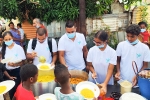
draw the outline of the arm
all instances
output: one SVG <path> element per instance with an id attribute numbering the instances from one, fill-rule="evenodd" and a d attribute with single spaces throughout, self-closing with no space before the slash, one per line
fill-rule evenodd
<path id="1" fill-rule="evenodd" d="M 16 97 L 13 97 L 12 100 L 16 100 Z"/>
<path id="2" fill-rule="evenodd" d="M 148 62 L 143 61 L 143 65 L 141 69 L 139 70 L 141 71 L 147 68 L 148 68 Z"/>
<path id="3" fill-rule="evenodd" d="M 106 78 L 104 82 L 104 84 L 106 84 L 107 85 L 109 81 L 113 74 L 114 65 L 113 64 L 109 64 L 107 72 Z"/>
<path id="4" fill-rule="evenodd" d="M 55 64 L 57 59 L 58 53 L 57 52 L 53 52 L 53 54 L 52 63 L 50 64 Z"/>
<path id="5" fill-rule="evenodd" d="M 59 57 L 60 63 L 66 66 L 67 68 L 68 66 L 66 64 L 66 62 L 64 56 L 65 51 L 59 51 Z"/>
<path id="6" fill-rule="evenodd" d="M 12 76 L 11 76 L 6 72 L 8 71 L 4 71 L 4 75 L 10 79 L 11 80 L 13 80 L 17 78 Z"/>
<path id="7" fill-rule="evenodd" d="M 116 80 L 120 80 L 120 66 L 121 56 L 117 56 L 117 66 L 116 64 L 117 69 L 117 73 L 115 75 Z"/>
<path id="8" fill-rule="evenodd" d="M 33 53 L 27 53 L 26 55 L 27 59 L 32 60 L 35 58 L 32 54 Z"/>
<path id="9" fill-rule="evenodd" d="M 13 40 L 21 42 L 21 39 L 13 38 Z"/>
<path id="10" fill-rule="evenodd" d="M 88 52 L 87 46 L 84 46 L 82 52 L 83 50 L 84 58 L 86 60 Z"/>

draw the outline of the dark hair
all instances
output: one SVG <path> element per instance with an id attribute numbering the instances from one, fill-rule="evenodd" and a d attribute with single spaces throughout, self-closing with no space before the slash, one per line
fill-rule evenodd
<path id="1" fill-rule="evenodd" d="M 137 35 L 138 36 L 140 34 L 141 30 L 139 26 L 134 24 L 131 25 L 126 28 L 126 31 L 127 35 L 129 33 L 133 35 Z"/>
<path id="2" fill-rule="evenodd" d="M 18 23 L 17 26 L 19 26 L 21 29 L 22 27 L 21 23 Z"/>
<path id="3" fill-rule="evenodd" d="M 46 29 L 44 28 L 38 28 L 36 32 L 39 36 L 42 36 L 47 33 Z"/>
<path id="4" fill-rule="evenodd" d="M 66 23 L 65 27 L 70 28 L 72 28 L 74 25 L 76 28 L 76 25 L 74 21 L 70 20 L 69 19 Z"/>
<path id="5" fill-rule="evenodd" d="M 54 71 L 54 73 L 55 77 L 60 84 L 64 84 L 68 82 L 70 77 L 69 76 L 69 72 L 66 66 L 65 66 L 61 64 L 57 65 L 56 64 Z"/>
<path id="6" fill-rule="evenodd" d="M 27 81 L 27 79 L 31 78 L 29 77 L 34 77 L 38 72 L 38 70 L 36 66 L 32 64 L 26 64 L 22 66 L 20 70 L 20 76 L 22 81 Z"/>
<path id="7" fill-rule="evenodd" d="M 8 25 L 10 28 L 10 24 L 13 24 L 14 25 L 13 21 L 12 23 L 11 21 Z"/>
<path id="8" fill-rule="evenodd" d="M 142 21 L 138 23 L 139 26 L 143 24 L 147 27 L 148 26 L 146 22 Z"/>
<path id="9" fill-rule="evenodd" d="M 6 49 L 6 45 L 4 41 L 2 45 L 2 51 L 1 49 L 2 53 L 2 59 L 4 59 Z M 7 32 L 4 32 L 3 36 L 2 36 L 4 40 L 4 38 L 5 36 L 9 34 L 12 38 L 13 37 L 12 33 L 10 31 L 5 31 Z"/>
<path id="10" fill-rule="evenodd" d="M 105 41 L 108 40 L 108 33 L 102 30 L 98 31 L 95 35 L 95 38 L 97 38 L 101 40 L 101 41 Z"/>
<path id="11" fill-rule="evenodd" d="M 2 34 L 0 32 L 0 38 L 3 38 Z"/>

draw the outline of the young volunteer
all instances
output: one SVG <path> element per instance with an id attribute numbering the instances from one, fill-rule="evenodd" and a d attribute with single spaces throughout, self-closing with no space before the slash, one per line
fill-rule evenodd
<path id="1" fill-rule="evenodd" d="M 107 91 L 107 84 L 113 85 L 114 84 L 113 73 L 114 65 L 116 65 L 117 58 L 116 51 L 110 47 L 107 43 L 108 37 L 108 33 L 104 31 L 98 31 L 95 35 L 93 42 L 95 43 L 95 46 L 91 48 L 90 49 L 88 53 L 87 60 L 87 69 L 91 70 L 90 71 L 89 76 L 89 81 L 95 82 L 94 79 L 95 77 L 97 81 L 101 85 L 104 92 L 106 93 Z"/>

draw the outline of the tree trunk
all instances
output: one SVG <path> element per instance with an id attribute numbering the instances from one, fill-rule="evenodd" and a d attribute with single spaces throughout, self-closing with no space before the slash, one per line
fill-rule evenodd
<path id="1" fill-rule="evenodd" d="M 85 5 L 85 0 L 79 0 L 79 26 L 81 26 L 77 28 L 81 28 L 78 30 L 85 35 L 83 36 L 86 36 L 86 18 Z"/>

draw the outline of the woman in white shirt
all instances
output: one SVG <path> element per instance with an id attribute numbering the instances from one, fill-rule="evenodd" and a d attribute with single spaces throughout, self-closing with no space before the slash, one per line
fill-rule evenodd
<path id="1" fill-rule="evenodd" d="M 2 59 L 6 59 L 9 58 L 7 59 L 11 58 L 12 59 L 12 63 L 10 60 L 10 62 L 5 64 L 7 71 L 9 74 L 10 75 L 15 77 L 17 78 L 13 81 L 15 81 L 15 85 L 14 88 L 9 91 L 10 100 L 11 99 L 12 99 L 17 87 L 20 83 L 21 82 L 20 75 L 20 66 L 23 65 L 24 61 L 26 58 L 23 48 L 19 45 L 17 45 L 17 44 L 13 42 L 13 36 L 11 32 L 10 31 L 6 31 L 3 35 L 4 42 L 2 46 Z M 21 61 L 17 63 L 13 63 L 13 59 L 14 60 L 17 59 L 21 60 Z M 9 80 L 5 77 L 4 76 L 5 80 Z"/>
<path id="2" fill-rule="evenodd" d="M 104 31 L 100 31 L 96 33 L 93 41 L 95 44 L 96 45 L 91 48 L 90 49 L 88 53 L 87 60 L 87 69 L 90 71 L 89 76 L 89 81 L 95 82 L 93 78 L 96 78 L 97 82 L 101 85 L 104 92 L 107 92 L 107 84 L 113 85 L 114 84 L 113 77 L 113 73 L 114 65 L 116 65 L 116 62 L 117 58 L 115 50 L 110 47 L 107 43 L 108 37 L 108 33 Z"/>

